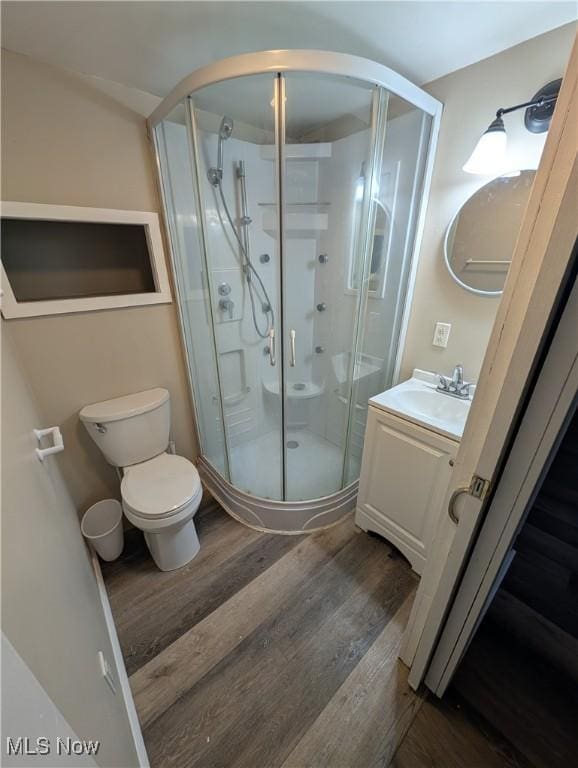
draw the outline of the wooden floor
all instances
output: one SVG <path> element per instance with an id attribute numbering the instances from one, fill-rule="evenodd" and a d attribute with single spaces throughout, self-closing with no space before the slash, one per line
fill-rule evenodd
<path id="1" fill-rule="evenodd" d="M 397 660 L 401 639 L 418 581 L 407 563 L 385 541 L 357 530 L 350 519 L 328 530 L 302 537 L 261 534 L 237 523 L 213 502 L 199 512 L 196 519 L 202 550 L 189 566 L 166 574 L 155 569 L 139 532 L 130 532 L 122 559 L 102 568 L 152 767 L 287 768 L 364 768 L 393 765 L 403 768 L 462 766 L 477 768 L 519 765 L 501 746 L 454 706 L 425 701 L 407 686 L 407 669 Z M 476 754 L 476 762 L 462 760 L 463 743 L 473 740 L 468 755 Z"/>

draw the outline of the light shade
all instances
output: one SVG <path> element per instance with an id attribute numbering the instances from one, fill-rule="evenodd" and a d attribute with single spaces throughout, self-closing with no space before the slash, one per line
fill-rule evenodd
<path id="1" fill-rule="evenodd" d="M 464 171 L 468 173 L 487 176 L 497 176 L 506 170 L 507 137 L 503 121 L 499 116 L 492 123 L 486 131 L 480 138 L 470 157 L 463 167 Z"/>

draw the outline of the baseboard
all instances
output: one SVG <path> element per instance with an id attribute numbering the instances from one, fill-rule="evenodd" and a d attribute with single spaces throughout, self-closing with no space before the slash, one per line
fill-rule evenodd
<path id="1" fill-rule="evenodd" d="M 99 595 L 118 673 L 119 682 L 135 748 L 140 768 L 151 768 L 147 753 L 126 670 L 106 589 L 98 557 L 95 552 L 91 552 L 92 563 L 95 574 Z"/>

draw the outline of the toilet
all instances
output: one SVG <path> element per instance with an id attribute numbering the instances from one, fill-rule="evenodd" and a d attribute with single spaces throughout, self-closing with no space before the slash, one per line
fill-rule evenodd
<path id="1" fill-rule="evenodd" d="M 170 393 L 162 387 L 85 406 L 79 413 L 80 419 L 109 464 L 119 468 L 122 474 L 121 492 L 124 514 L 133 525 L 143 531 L 148 548 L 157 566 L 165 572 L 185 566 L 198 553 L 200 546 L 193 519 L 202 498 L 202 488 L 198 472 L 193 464 L 183 457 L 168 452 L 170 425 Z"/>

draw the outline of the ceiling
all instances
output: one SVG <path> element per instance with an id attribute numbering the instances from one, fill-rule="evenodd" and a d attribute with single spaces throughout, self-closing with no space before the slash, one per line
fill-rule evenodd
<path id="1" fill-rule="evenodd" d="M 576 2 L 539 1 L 479 2 L 472 0 L 457 2 L 362 2 L 269 2 L 2 2 L 2 46 L 71 70 L 109 80 L 159 96 L 165 96 L 183 76 L 215 60 L 243 52 L 283 48 L 316 48 L 361 55 L 387 65 L 418 84 L 426 83 L 577 18 Z"/>

